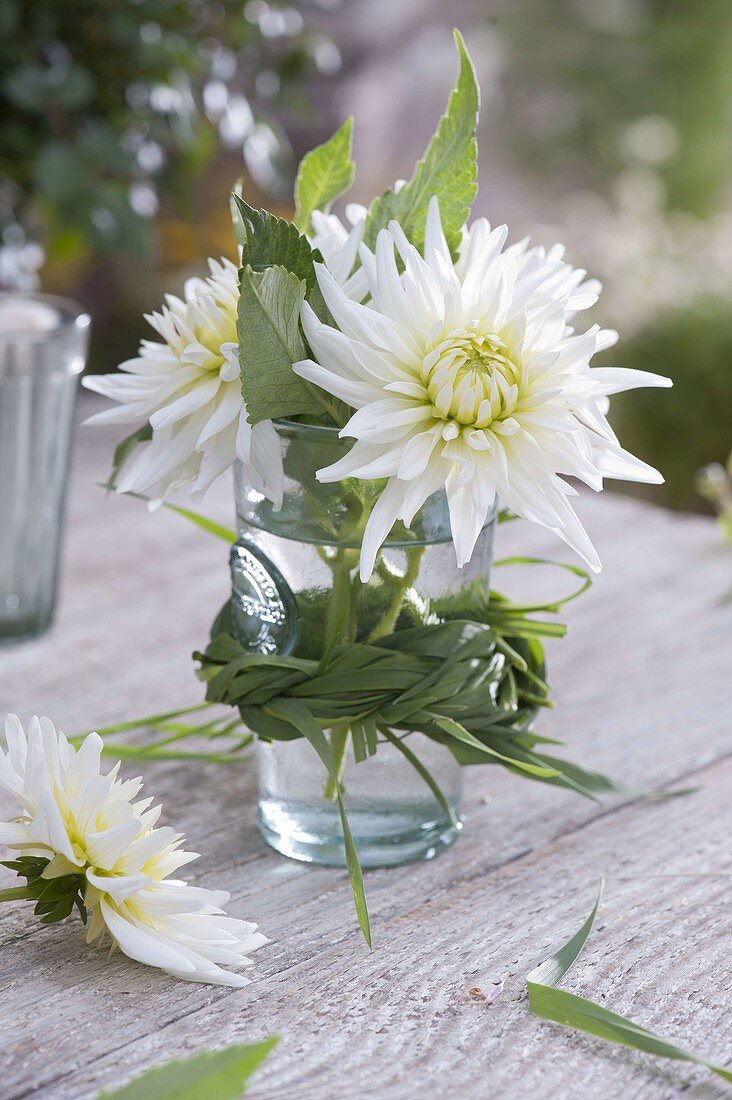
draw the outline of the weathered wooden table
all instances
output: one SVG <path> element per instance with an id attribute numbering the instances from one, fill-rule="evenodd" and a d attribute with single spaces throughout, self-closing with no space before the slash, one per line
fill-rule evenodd
<path id="1" fill-rule="evenodd" d="M 117 955 L 108 962 L 84 945 L 76 920 L 46 929 L 33 921 L 23 902 L 0 910 L 0 1097 L 91 1098 L 104 1086 L 119 1085 L 152 1064 L 204 1048 L 279 1034 L 282 1044 L 251 1082 L 251 1100 L 408 1100 L 457 1097 L 652 1098 L 729 1095 L 723 1085 L 685 1064 L 657 1061 L 565 1030 L 530 1016 L 524 994 L 526 973 L 580 925 L 590 908 L 600 876 L 606 876 L 605 900 L 593 935 L 566 985 L 720 1062 L 732 1059 L 729 956 L 732 792 L 732 605 L 718 602 L 732 580 L 732 557 L 718 542 L 710 519 L 676 515 L 608 494 L 579 502 L 605 566 L 591 593 L 568 608 L 569 636 L 549 651 L 558 709 L 542 717 L 542 731 L 565 739 L 569 757 L 651 792 L 692 785 L 698 792 L 666 801 L 628 799 L 599 806 L 491 768 L 472 768 L 467 776 L 466 829 L 458 844 L 432 863 L 366 873 L 375 947 L 369 953 L 356 926 L 346 873 L 287 861 L 265 847 L 255 826 L 255 787 L 251 768 L 159 764 L 146 769 L 147 790 L 164 802 L 166 819 L 186 831 L 190 847 L 206 856 L 191 867 L 191 880 L 232 891 L 230 913 L 256 920 L 273 942 L 255 956 L 254 984 L 240 991 L 180 983 Z M 0 712 L 46 713 L 68 732 L 199 701 L 190 652 L 201 643 L 227 588 L 226 547 L 167 512 L 150 515 L 138 501 L 104 496 L 95 485 L 106 475 L 111 441 L 103 430 L 80 431 L 71 493 L 62 598 L 57 626 L 44 640 L 0 651 Z M 502 551 L 562 555 L 550 536 L 519 523 L 501 529 Z M 207 512 L 230 519 L 224 487 L 207 504 Z M 500 996 L 475 999 L 474 986 L 489 994 L 504 980 Z"/>

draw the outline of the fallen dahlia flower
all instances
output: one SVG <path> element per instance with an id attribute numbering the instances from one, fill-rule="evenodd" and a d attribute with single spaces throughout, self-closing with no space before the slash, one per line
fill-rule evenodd
<path id="1" fill-rule="evenodd" d="M 27 898 L 36 900 L 36 912 L 46 924 L 64 917 L 76 906 L 88 923 L 87 942 L 110 940 L 132 959 L 161 969 L 180 979 L 232 986 L 248 985 L 247 977 L 221 968 L 251 966 L 248 954 L 267 942 L 253 924 L 226 916 L 222 908 L 229 900 L 228 893 L 194 887 L 170 876 L 199 856 L 181 849 L 182 836 L 169 827 L 155 827 L 161 811 L 149 798 L 134 802 L 142 786 L 141 779 L 119 780 L 119 762 L 106 775 L 101 772 L 102 739 L 92 732 L 76 750 L 48 718 L 32 718 L 27 736 L 17 716 L 9 715 L 5 723 L 7 750 L 0 749 L 0 789 L 12 795 L 18 806 L 18 816 L 0 824 L 0 842 L 18 853 L 18 858 L 5 863 L 28 881 L 26 887 L 0 891 L 0 900 Z"/>

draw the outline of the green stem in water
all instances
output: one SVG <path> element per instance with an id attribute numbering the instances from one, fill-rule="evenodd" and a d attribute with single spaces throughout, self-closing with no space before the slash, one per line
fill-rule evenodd
<path id="1" fill-rule="evenodd" d="M 333 583 L 325 623 L 324 652 L 328 652 L 334 646 L 355 640 L 357 626 L 356 621 L 354 593 L 351 576 L 353 571 L 358 566 L 359 550 L 354 548 L 340 547 L 328 562 L 333 576 Z"/>
<path id="2" fill-rule="evenodd" d="M 16 900 L 24 900 L 33 899 L 35 895 L 28 887 L 16 887 L 3 890 L 0 890 L 0 902 Z"/>
<path id="3" fill-rule="evenodd" d="M 372 642 L 393 632 L 406 595 L 416 580 L 418 575 L 424 553 L 425 547 L 421 546 L 406 550 L 407 564 L 404 574 L 394 582 L 392 591 L 393 595 L 388 606 L 366 640 L 368 642 Z"/>

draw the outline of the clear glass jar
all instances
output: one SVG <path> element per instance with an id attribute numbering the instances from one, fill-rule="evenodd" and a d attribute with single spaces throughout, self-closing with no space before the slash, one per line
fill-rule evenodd
<path id="1" fill-rule="evenodd" d="M 282 422 L 277 425 L 286 484 L 282 505 L 278 510 L 251 485 L 241 464 L 234 468 L 239 539 L 231 553 L 233 630 L 239 641 L 257 651 L 317 660 L 334 645 L 370 641 L 435 620 L 435 607 L 471 582 L 488 589 L 495 520 L 492 516 L 482 532 L 470 563 L 457 570 L 446 499 L 440 492 L 429 499 L 409 530 L 397 524 L 380 551 L 371 580 L 364 584 L 359 577 L 359 553 L 364 525 L 385 483 L 353 480 L 332 484 L 319 484 L 315 472 L 345 455 L 353 441 L 340 439 L 336 430 Z M 453 812 L 450 819 L 420 774 L 399 750 L 380 736 L 376 754 L 356 763 L 348 729 L 327 730 L 344 787 L 347 814 L 363 866 L 382 866 L 430 858 L 456 840 L 460 826 L 461 768 L 447 748 L 419 733 L 408 734 L 405 743 L 430 772 Z M 266 842 L 283 854 L 304 860 L 344 866 L 345 858 L 339 813 L 320 758 L 306 739 L 278 742 L 258 741 L 259 825 Z"/>
<path id="2" fill-rule="evenodd" d="M 48 295 L 0 294 L 0 644 L 37 636 L 48 628 L 54 615 L 65 501 L 78 381 L 85 363 L 90 317 L 69 301 Z"/>

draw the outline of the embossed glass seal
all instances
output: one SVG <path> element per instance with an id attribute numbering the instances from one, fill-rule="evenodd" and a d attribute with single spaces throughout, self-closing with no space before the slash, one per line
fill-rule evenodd
<path id="1" fill-rule="evenodd" d="M 232 581 L 231 607 L 233 632 L 237 641 L 254 651 L 265 654 L 277 653 L 286 655 L 294 649 L 298 632 L 298 615 L 296 601 L 289 585 L 278 569 L 256 545 L 246 538 L 241 538 L 231 547 L 230 562 Z"/>

